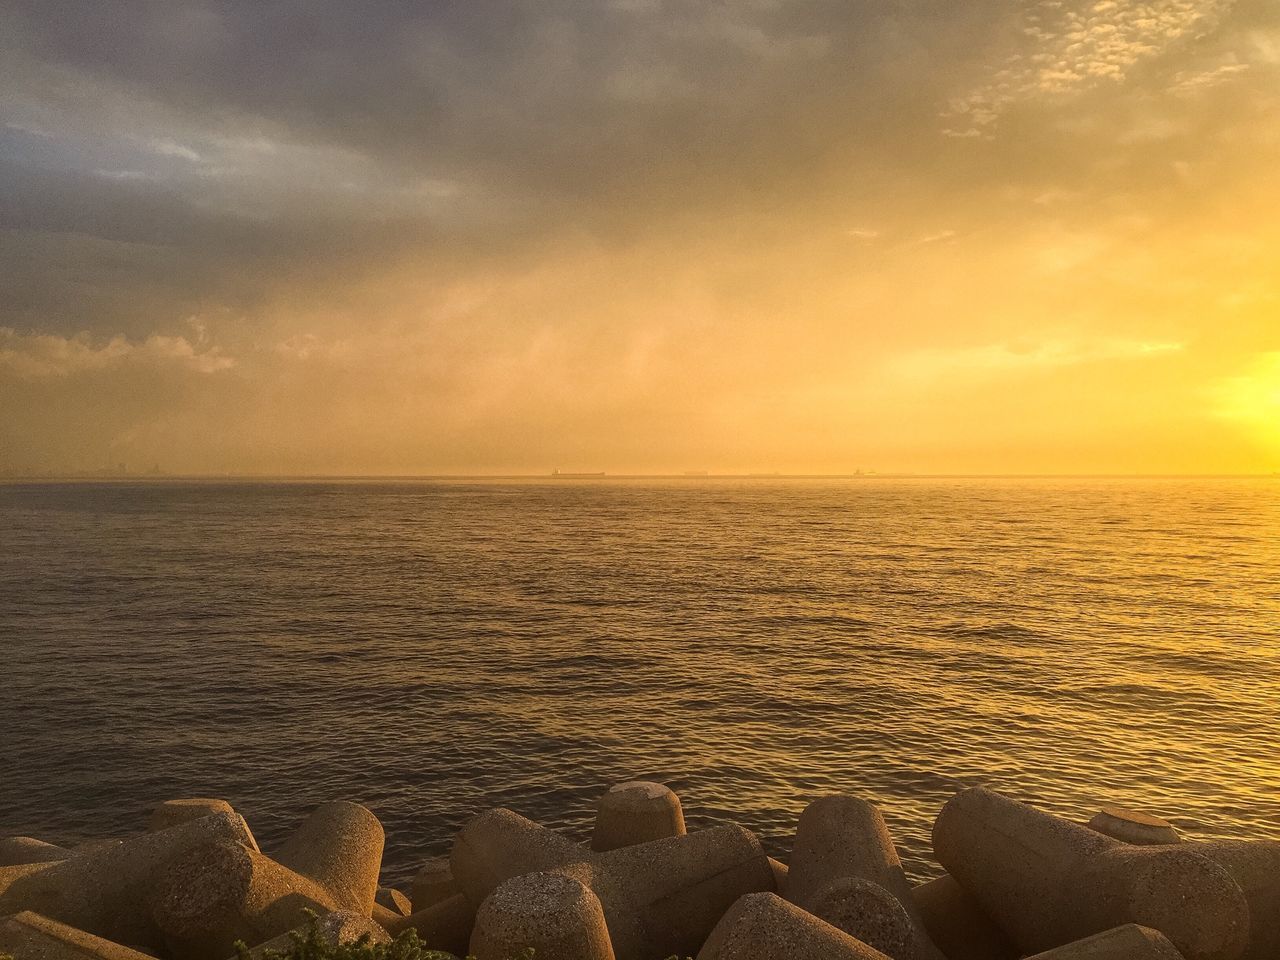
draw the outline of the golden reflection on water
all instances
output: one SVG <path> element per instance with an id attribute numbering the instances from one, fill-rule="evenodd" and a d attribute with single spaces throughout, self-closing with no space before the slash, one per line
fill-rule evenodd
<path id="1" fill-rule="evenodd" d="M 1280 485 L 1264 481 L 855 481 L 14 486 L 0 488 L 0 525 L 12 532 L 0 560 L 0 629 L 14 648 L 0 723 L 23 734 L 0 743 L 0 766 L 25 787 L 5 811 L 9 830 L 60 839 L 127 827 L 161 795 L 228 795 L 268 844 L 314 800 L 343 795 L 368 802 L 388 825 L 390 877 L 401 880 L 424 851 L 443 852 L 454 829 L 475 810 L 501 804 L 583 837 L 598 793 L 609 783 L 641 777 L 665 780 L 682 794 L 692 826 L 733 818 L 761 832 L 772 852 L 785 851 L 798 813 L 813 796 L 839 790 L 880 801 L 910 870 L 929 874 L 929 826 L 944 800 L 959 787 L 982 782 L 1080 819 L 1111 802 L 1166 816 L 1190 836 L 1280 836 L 1275 800 L 1280 794 Z"/>

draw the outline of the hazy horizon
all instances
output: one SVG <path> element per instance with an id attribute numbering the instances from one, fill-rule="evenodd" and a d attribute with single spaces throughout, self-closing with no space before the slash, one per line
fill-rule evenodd
<path id="1" fill-rule="evenodd" d="M 510 473 L 298 473 L 290 474 L 243 472 L 170 472 L 156 469 L 140 470 L 103 468 L 44 472 L 29 470 L 0 473 L 0 482 L 30 479 L 65 480 L 187 480 L 191 481 L 244 480 L 288 481 L 403 480 L 550 480 L 590 482 L 604 480 L 686 480 L 690 481 L 741 480 L 1191 480 L 1273 480 L 1280 477 L 1280 471 L 1222 473 L 1016 473 L 855 471 L 850 473 L 792 473 L 776 471 L 718 472 L 701 471 L 661 472 L 554 471 Z"/>
<path id="2" fill-rule="evenodd" d="M 531 7 L 506 0 L 425 5 L 320 3 L 286 9 L 234 0 L 112 4 L 2 0 L 0 21 L 0 473 L 95 470 L 112 463 L 196 475 L 535 475 L 556 469 L 661 474 L 708 472 L 1147 475 L 1267 474 L 1280 469 L 1280 73 L 1280 6 L 1261 0 L 1122 0 L 885 4 L 795 0 L 565 0 Z"/>

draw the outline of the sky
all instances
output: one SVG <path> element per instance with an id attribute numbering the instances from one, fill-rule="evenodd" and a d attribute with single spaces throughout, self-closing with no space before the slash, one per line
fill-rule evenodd
<path id="1" fill-rule="evenodd" d="M 398 474 L 608 472 L 1235 473 L 1280 471 L 1280 5 L 1271 0 L 548 0 L 0 0 L 0 472 L 94 470 L 110 464 L 175 473 Z"/>

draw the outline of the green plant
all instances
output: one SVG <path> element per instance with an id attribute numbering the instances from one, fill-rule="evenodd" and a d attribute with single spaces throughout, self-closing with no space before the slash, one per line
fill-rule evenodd
<path id="1" fill-rule="evenodd" d="M 236 944 L 238 960 L 459 960 L 453 954 L 427 948 L 414 929 L 406 930 L 390 943 L 372 943 L 368 933 L 349 943 L 335 945 L 328 942 L 319 928 L 319 916 L 308 910 L 308 925 L 305 931 L 299 930 L 291 932 L 292 945 L 283 950 L 269 950 L 256 954 L 241 941 Z M 535 960 L 534 948 L 526 948 L 522 953 L 508 960 Z M 13 960 L 1 956 L 0 960 Z M 680 960 L 676 956 L 667 960 Z M 473 956 L 465 960 L 476 960 Z"/>
<path id="2" fill-rule="evenodd" d="M 354 941 L 335 945 L 330 943 L 320 931 L 317 915 L 308 910 L 308 925 L 305 931 L 293 931 L 290 935 L 292 945 L 284 950 L 267 950 L 255 955 L 243 942 L 236 942 L 238 960 L 458 960 L 452 954 L 427 948 L 413 929 L 407 930 L 390 943 L 373 943 L 367 933 Z"/>

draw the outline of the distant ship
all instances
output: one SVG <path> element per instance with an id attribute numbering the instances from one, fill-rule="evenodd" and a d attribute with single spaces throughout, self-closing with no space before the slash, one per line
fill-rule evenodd
<path id="1" fill-rule="evenodd" d="M 552 471 L 551 476 L 555 478 L 569 479 L 592 478 L 601 478 L 606 475 L 604 471 L 596 472 L 565 472 L 557 469 Z"/>

